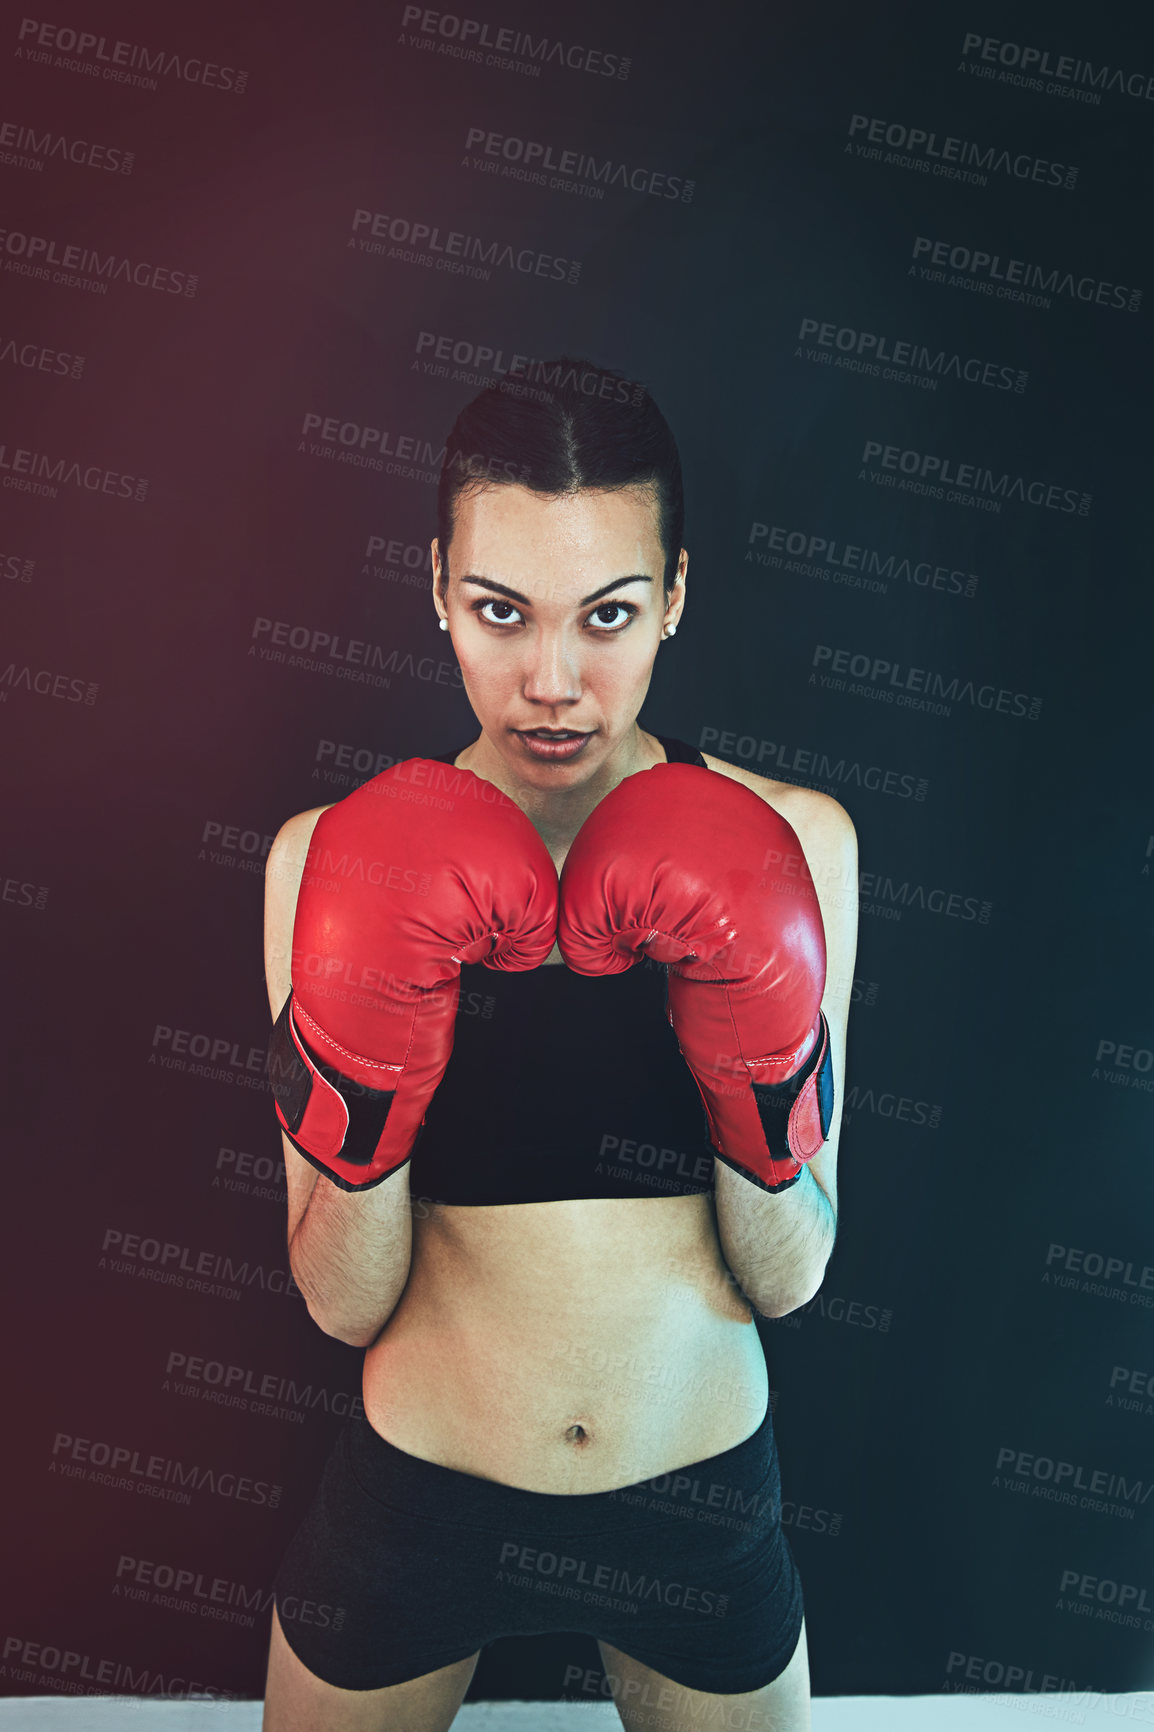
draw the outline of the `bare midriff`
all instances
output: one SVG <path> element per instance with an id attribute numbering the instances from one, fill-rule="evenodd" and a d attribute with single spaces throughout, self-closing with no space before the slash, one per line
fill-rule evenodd
<path id="1" fill-rule="evenodd" d="M 614 1489 L 705 1459 L 745 1440 L 761 1423 L 769 1399 L 766 1366 L 752 1311 L 723 1263 L 711 1193 L 659 1198 L 606 1198 L 470 1207 L 415 1203 L 410 1278 L 398 1305 L 365 1355 L 363 1391 L 367 1419 L 383 1438 L 411 1455 L 500 1483 L 546 1493 L 577 1494 Z"/>

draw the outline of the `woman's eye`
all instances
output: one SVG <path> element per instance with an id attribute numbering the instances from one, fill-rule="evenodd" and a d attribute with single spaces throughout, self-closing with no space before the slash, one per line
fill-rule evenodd
<path id="1" fill-rule="evenodd" d="M 612 601 L 601 604 L 590 617 L 604 628 L 621 627 L 630 619 L 637 610 L 631 606 L 620 602 Z M 605 618 L 606 614 L 617 617 Z"/>
<path id="2" fill-rule="evenodd" d="M 509 623 L 511 617 L 519 617 L 518 610 L 508 601 L 492 598 L 479 604 L 477 610 L 483 619 L 490 623 L 503 625 Z M 486 614 L 485 610 L 490 608 L 497 610 L 503 610 L 495 619 Z"/>

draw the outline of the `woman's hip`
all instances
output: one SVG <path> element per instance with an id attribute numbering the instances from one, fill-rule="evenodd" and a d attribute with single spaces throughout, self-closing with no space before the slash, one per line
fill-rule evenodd
<path id="1" fill-rule="evenodd" d="M 581 1494 L 540 1493 L 480 1478 L 408 1454 L 382 1438 L 360 1417 L 348 1421 L 327 1461 L 315 1498 L 287 1551 L 276 1581 L 277 1606 L 287 1639 L 308 1668 L 345 1688 L 368 1689 L 422 1675 L 506 1636 L 572 1631 L 602 1638 L 693 1688 L 720 1688 L 705 1680 L 730 1675 L 740 1656 L 740 1676 L 770 1678 L 791 1653 L 801 1615 L 800 1585 L 781 1523 L 781 1481 L 769 1410 L 752 1433 L 728 1450 L 610 1490 Z"/>

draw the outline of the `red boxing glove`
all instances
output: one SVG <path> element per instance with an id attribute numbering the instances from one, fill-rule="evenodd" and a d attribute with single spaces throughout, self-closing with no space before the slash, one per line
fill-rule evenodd
<path id="1" fill-rule="evenodd" d="M 544 963 L 555 941 L 558 884 L 548 849 L 525 813 L 494 785 L 464 770 L 418 758 L 394 765 L 321 814 L 313 833 L 297 900 L 292 949 L 292 989 L 273 1031 L 268 1067 L 279 1121 L 297 1150 L 342 1189 L 356 1192 L 377 1184 L 409 1159 L 426 1109 L 452 1053 L 462 963 L 482 962 L 497 970 L 524 971 Z"/>
<path id="2" fill-rule="evenodd" d="M 780 869 L 789 860 L 805 861 L 794 829 L 756 794 L 721 773 L 676 763 L 629 775 L 600 802 L 582 826 L 563 864 L 558 942 L 567 964 L 579 974 L 598 975 L 624 971 L 644 952 L 669 966 L 667 1014 L 701 1093 L 713 1145 L 719 1157 L 767 1192 L 791 1186 L 828 1136 L 833 1114 L 833 1080 L 828 1029 L 820 1009 L 826 970 L 824 931 L 817 896 L 808 873 L 785 876 Z"/>

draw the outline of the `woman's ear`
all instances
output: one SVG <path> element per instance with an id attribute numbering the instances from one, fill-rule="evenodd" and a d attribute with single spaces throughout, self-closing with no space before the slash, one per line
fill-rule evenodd
<path id="1" fill-rule="evenodd" d="M 442 565 L 438 540 L 435 536 L 431 542 L 430 547 L 433 575 L 433 591 L 434 605 L 443 629 L 448 629 L 446 616 L 447 610 L 446 598 L 448 574 Z"/>
<path id="2" fill-rule="evenodd" d="M 663 631 L 675 632 L 684 608 L 687 577 L 688 552 L 683 548 L 680 552 L 677 574 L 669 595 L 663 621 Z"/>

